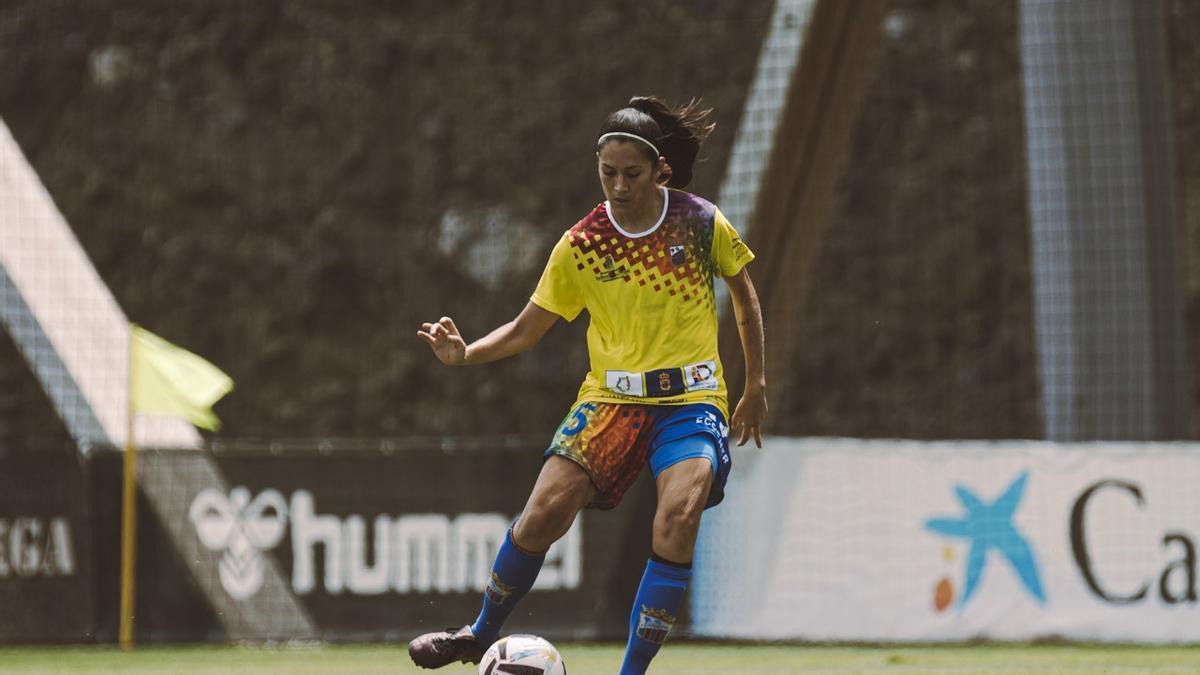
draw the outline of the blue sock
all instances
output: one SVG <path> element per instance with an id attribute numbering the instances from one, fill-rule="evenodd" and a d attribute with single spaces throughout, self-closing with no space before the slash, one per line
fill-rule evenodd
<path id="1" fill-rule="evenodd" d="M 491 577 L 485 590 L 482 610 L 471 628 L 480 644 L 489 645 L 495 641 L 502 625 L 511 613 L 514 607 L 533 585 L 545 559 L 545 553 L 536 556 L 520 550 L 513 541 L 512 532 L 510 528 L 493 564 Z"/>
<path id="2" fill-rule="evenodd" d="M 683 602 L 687 586 L 692 574 L 691 568 L 657 561 L 651 558 L 647 565 L 635 599 L 630 621 L 630 634 L 620 675 L 643 675 L 651 661 L 660 649 L 675 621 Z"/>

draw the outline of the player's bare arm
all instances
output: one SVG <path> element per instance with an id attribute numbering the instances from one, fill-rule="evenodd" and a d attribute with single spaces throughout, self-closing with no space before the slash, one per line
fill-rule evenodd
<path id="1" fill-rule="evenodd" d="M 451 317 L 443 317 L 436 323 L 424 323 L 416 335 L 429 345 L 439 360 L 446 365 L 474 365 L 498 360 L 521 353 L 536 345 L 560 317 L 530 302 L 515 319 L 498 327 L 485 336 L 467 345 Z"/>
<path id="2" fill-rule="evenodd" d="M 733 304 L 745 361 L 745 384 L 742 396 L 731 418 L 731 426 L 741 434 L 737 446 L 743 446 L 750 437 L 754 438 L 757 447 L 762 448 L 761 427 L 766 418 L 768 410 L 766 395 L 764 356 L 764 333 L 761 309 L 756 292 L 747 270 L 744 266 L 737 275 L 725 278 Z"/>

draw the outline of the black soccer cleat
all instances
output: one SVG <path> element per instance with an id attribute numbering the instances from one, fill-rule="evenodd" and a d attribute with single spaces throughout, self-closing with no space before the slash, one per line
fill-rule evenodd
<path id="1" fill-rule="evenodd" d="M 410 657 L 417 666 L 429 669 L 436 669 L 457 661 L 464 663 L 479 664 L 488 645 L 481 645 L 474 636 L 470 626 L 465 626 L 460 629 L 451 628 L 441 631 L 423 634 L 410 642 L 408 648 Z"/>

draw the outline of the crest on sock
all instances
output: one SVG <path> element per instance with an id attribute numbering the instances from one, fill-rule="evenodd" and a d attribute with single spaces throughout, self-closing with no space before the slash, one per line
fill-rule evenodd
<path id="1" fill-rule="evenodd" d="M 505 602 L 516 588 L 516 585 L 511 585 L 503 583 L 499 578 L 495 572 L 493 572 L 485 590 L 486 597 L 495 604 L 500 605 Z"/>
<path id="2" fill-rule="evenodd" d="M 676 620 L 666 609 L 655 609 L 643 605 L 639 617 L 638 626 L 636 632 L 639 638 L 655 644 L 662 645 Z"/>

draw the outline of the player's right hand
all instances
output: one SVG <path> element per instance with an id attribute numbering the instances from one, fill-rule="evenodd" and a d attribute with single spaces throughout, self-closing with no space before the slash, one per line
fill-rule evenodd
<path id="1" fill-rule="evenodd" d="M 443 316 L 437 323 L 423 323 L 421 330 L 417 332 L 417 336 L 426 342 L 440 361 L 447 365 L 460 365 L 465 361 L 466 347 L 465 342 L 451 318 Z"/>

